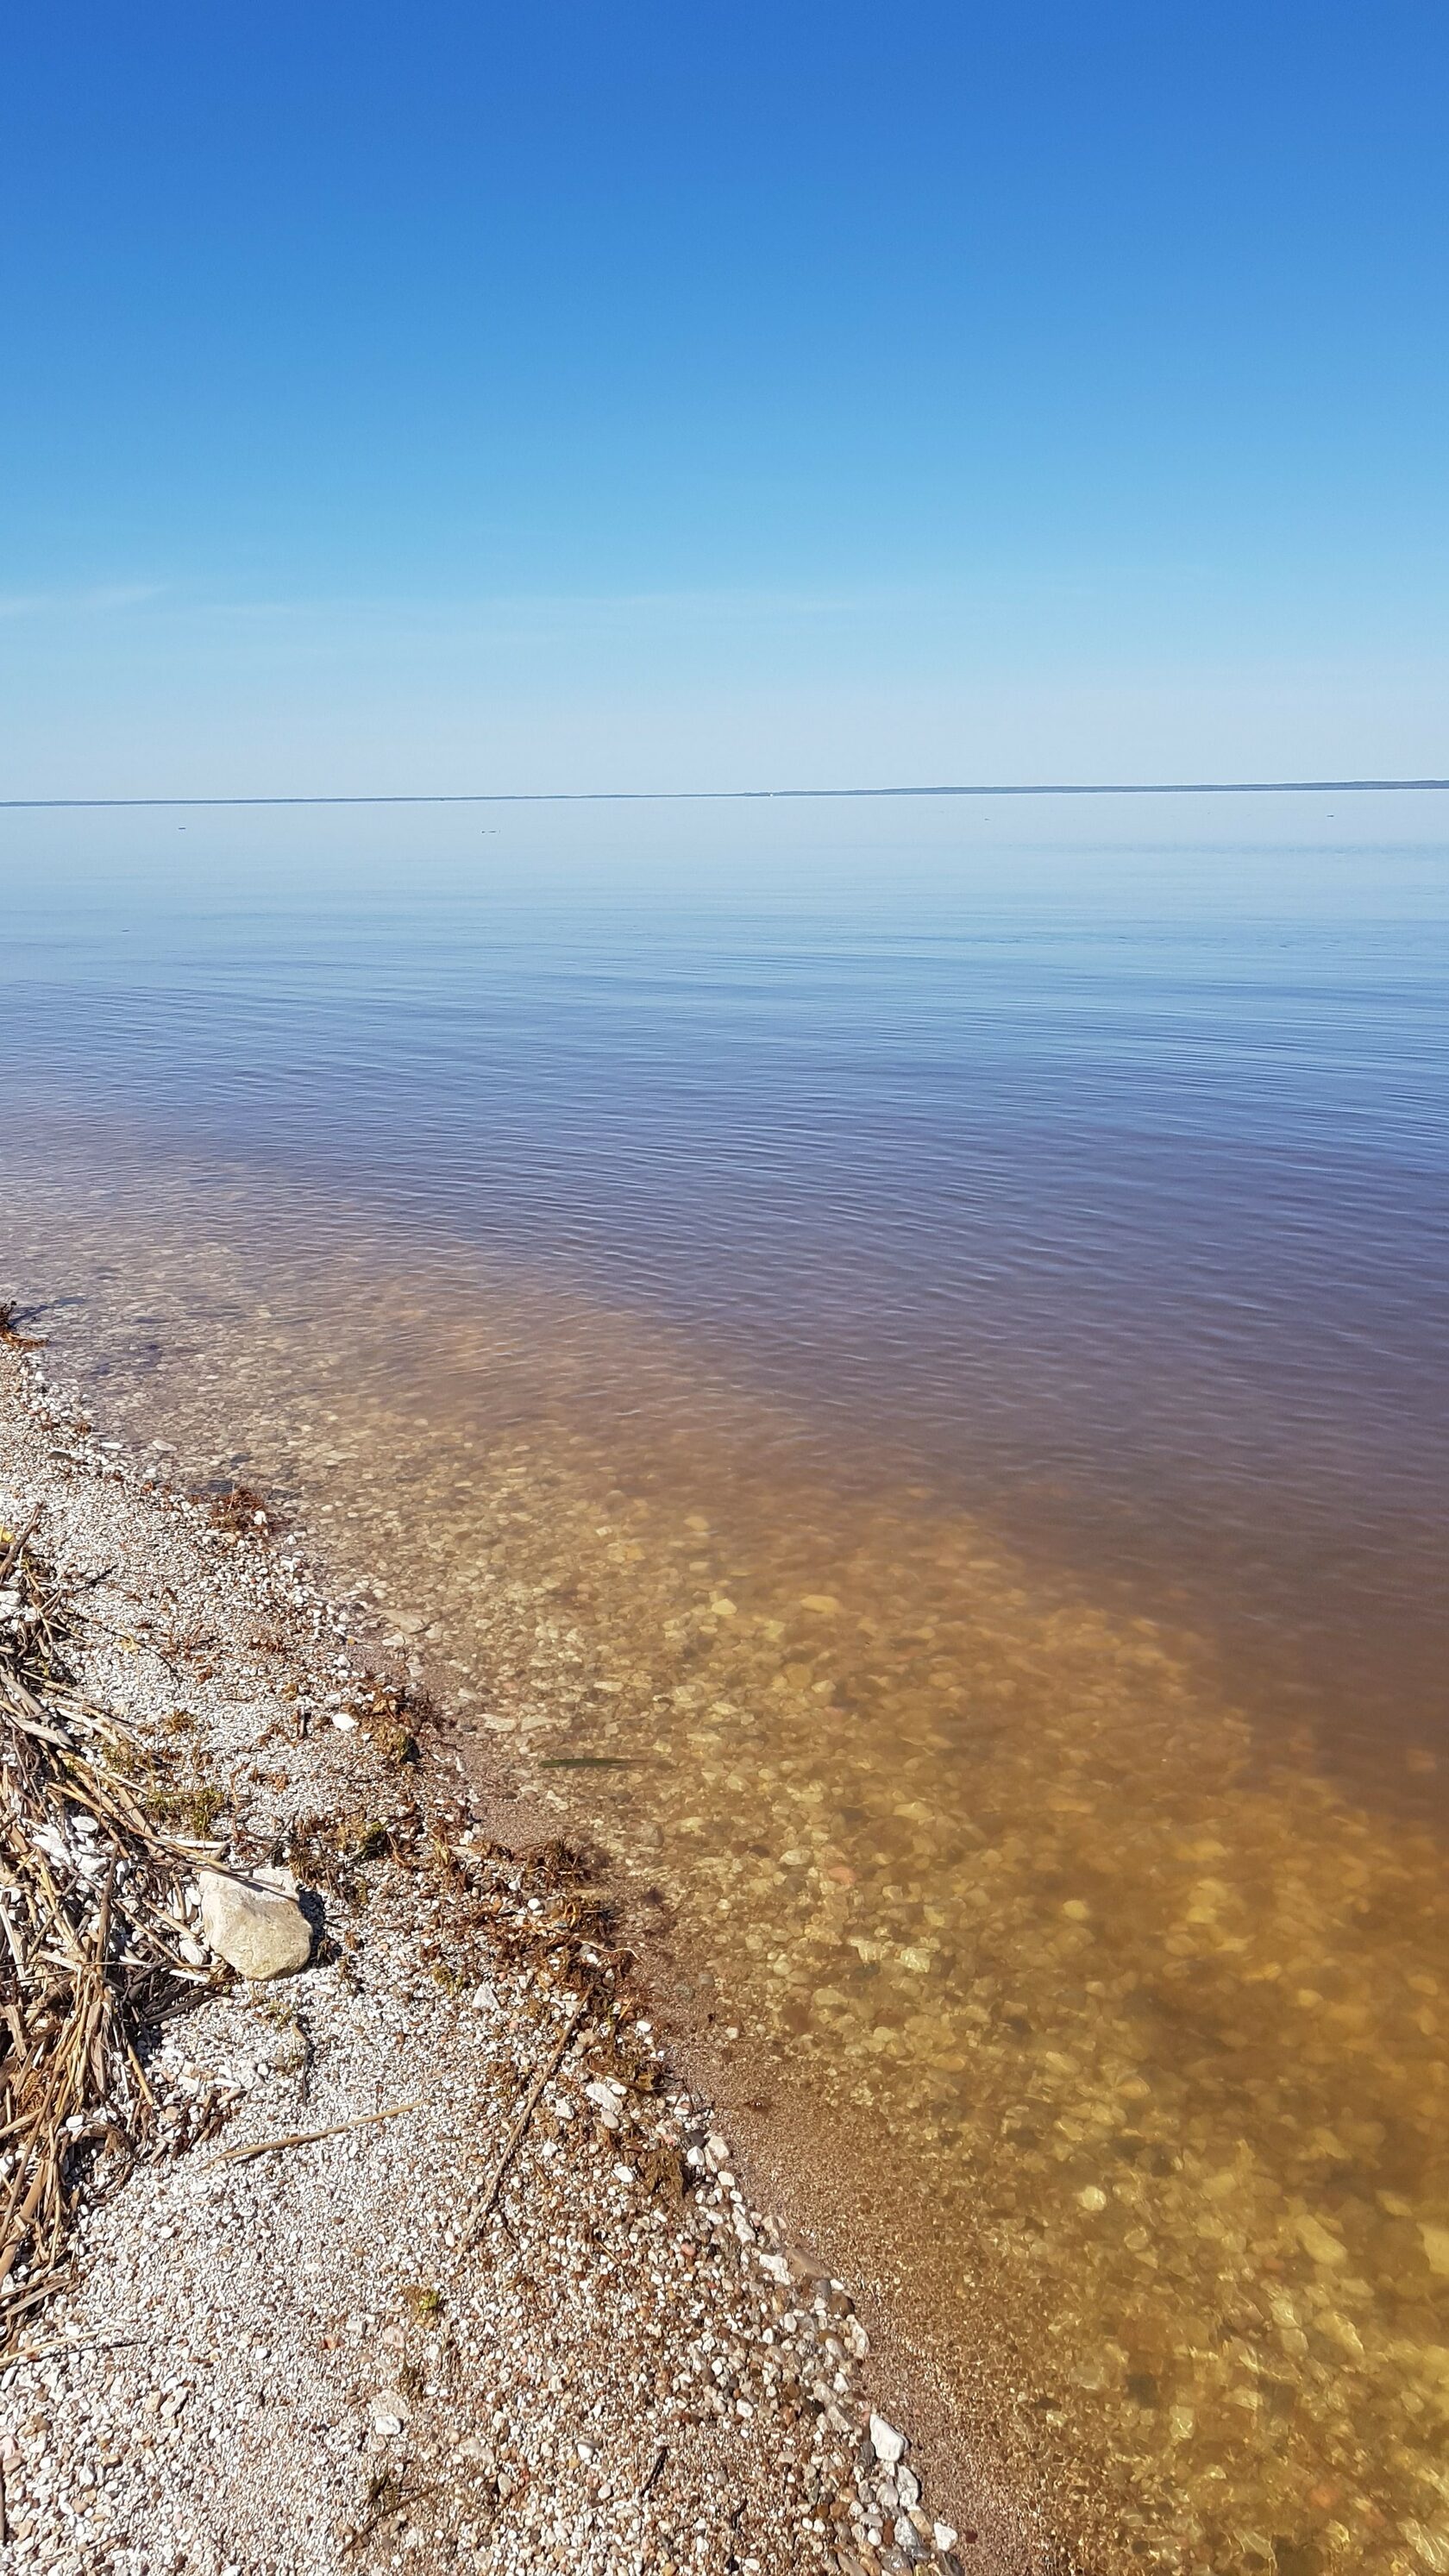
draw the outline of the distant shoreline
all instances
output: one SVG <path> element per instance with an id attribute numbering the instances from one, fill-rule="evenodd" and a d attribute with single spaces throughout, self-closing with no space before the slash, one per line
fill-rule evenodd
<path id="1" fill-rule="evenodd" d="M 200 809 L 231 808 L 648 802 L 697 802 L 1042 797 L 1449 792 L 1449 777 L 1133 782 L 1026 782 L 987 784 L 917 784 L 672 790 L 654 789 L 435 792 L 410 791 L 370 794 L 290 794 L 227 796 L 149 796 L 0 798 L 0 811 Z"/>

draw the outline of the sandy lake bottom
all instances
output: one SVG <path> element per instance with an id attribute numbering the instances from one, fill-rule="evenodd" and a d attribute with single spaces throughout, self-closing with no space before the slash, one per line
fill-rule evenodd
<path id="1" fill-rule="evenodd" d="M 607 1850 L 697 2021 L 739 2028 L 769 2081 L 778 2130 L 839 2139 L 841 2204 L 903 2241 L 899 2278 L 967 2436 L 994 2443 L 1040 2488 L 1095 2567 L 1449 2569 L 1449 1913 L 1435 1804 L 1370 1806 L 1318 1759 L 1311 1724 L 1264 1744 L 1192 1639 L 1047 1577 L 951 1500 L 851 1459 L 831 1481 L 786 1410 L 702 1376 L 671 1337 L 460 1258 L 404 1269 L 370 1241 L 303 1258 L 244 1187 L 195 1195 L 157 1178 L 141 1229 L 131 1193 L 98 1182 L 79 1200 L 33 1174 L 13 1202 L 10 1275 L 41 1301 L 59 1366 L 81 1370 L 102 1432 L 171 1445 L 181 1479 L 245 1477 L 289 1499 L 347 1582 L 441 1675 L 465 1722 L 557 1792 Z M 1431 1755 L 1409 1753 L 1410 1781 L 1432 1793 Z"/>

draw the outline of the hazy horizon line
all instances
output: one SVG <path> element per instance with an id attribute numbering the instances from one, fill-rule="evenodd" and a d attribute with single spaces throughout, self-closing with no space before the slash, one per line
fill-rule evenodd
<path id="1" fill-rule="evenodd" d="M 1449 791 L 1449 777 L 1375 778 L 1020 783 L 742 788 L 486 791 L 222 795 L 178 795 L 0 798 L 0 811 L 183 808 L 432 805 L 502 803 L 672 801 L 750 801 L 911 797 L 979 797 Z"/>

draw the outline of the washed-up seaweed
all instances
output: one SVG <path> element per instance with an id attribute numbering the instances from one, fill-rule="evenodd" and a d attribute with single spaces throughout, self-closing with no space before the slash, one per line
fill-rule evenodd
<path id="1" fill-rule="evenodd" d="M 22 1352 L 31 1352 L 46 1346 L 43 1338 L 25 1334 L 21 1329 L 23 1319 L 14 1300 L 0 1300 L 0 1345 Z"/>
<path id="2" fill-rule="evenodd" d="M 137 1766 L 129 1731 L 119 1718 L 82 1697 L 65 1656 L 76 1618 L 64 1586 L 34 1547 L 34 1525 L 0 1533 L 0 2350 L 12 2344 L 23 2319 L 62 2278 L 82 2187 L 117 2180 L 142 2156 L 168 2150 L 220 2124 L 216 2100 L 182 2104 L 165 2098 L 145 2069 L 150 2038 L 164 2018 L 217 1977 L 193 1931 L 196 1853 L 157 1831 L 126 1774 Z"/>

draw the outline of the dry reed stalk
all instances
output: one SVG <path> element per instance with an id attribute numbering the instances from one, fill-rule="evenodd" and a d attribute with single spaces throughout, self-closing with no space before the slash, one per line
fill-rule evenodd
<path id="1" fill-rule="evenodd" d="M 143 2063 L 149 2040 L 165 2017 L 216 1977 L 188 1923 L 188 1892 L 196 1857 L 157 1833 L 124 1775 L 129 1732 L 117 1718 L 83 1701 L 64 1656 L 73 1625 L 63 1588 L 31 1545 L 37 1516 L 17 1533 L 0 1529 L 0 2351 L 13 2343 L 20 2320 L 60 2280 L 83 2182 L 115 2180 L 141 2156 L 162 2149 L 162 2105 Z"/>

